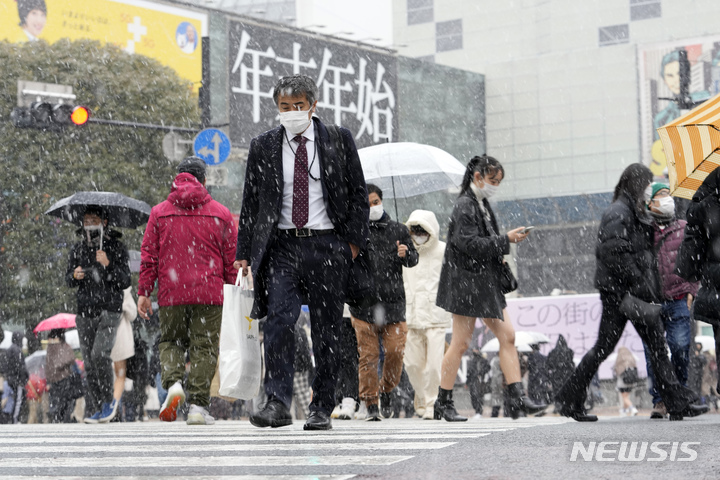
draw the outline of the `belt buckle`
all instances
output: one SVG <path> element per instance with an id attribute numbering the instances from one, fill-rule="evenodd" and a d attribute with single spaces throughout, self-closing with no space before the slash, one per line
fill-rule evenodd
<path id="1" fill-rule="evenodd" d="M 296 228 L 295 231 L 295 236 L 299 238 L 306 238 L 312 236 L 312 235 L 309 229 L 301 228 L 300 229 Z"/>

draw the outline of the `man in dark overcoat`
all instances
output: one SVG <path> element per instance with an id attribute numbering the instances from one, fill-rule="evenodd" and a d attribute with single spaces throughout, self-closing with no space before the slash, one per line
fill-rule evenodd
<path id="1" fill-rule="evenodd" d="M 352 135 L 347 129 L 326 126 L 314 116 L 317 104 L 318 89 L 313 80 L 303 74 L 280 78 L 275 87 L 273 97 L 278 107 L 281 125 L 253 139 L 250 145 L 239 225 L 235 268 L 242 268 L 245 275 L 251 267 L 254 281 L 255 302 L 251 317 L 257 319 L 267 316 L 264 331 L 266 373 L 263 385 L 269 400 L 263 409 L 250 417 L 251 424 L 260 427 L 279 427 L 293 423 L 288 410 L 292 397 L 295 347 L 294 326 L 303 304 L 310 306 L 311 333 L 316 369 L 310 413 L 304 427 L 307 431 L 331 429 L 330 415 L 335 405 L 335 390 L 339 357 L 342 313 L 352 261 L 367 243 L 369 209 L 363 172 Z"/>

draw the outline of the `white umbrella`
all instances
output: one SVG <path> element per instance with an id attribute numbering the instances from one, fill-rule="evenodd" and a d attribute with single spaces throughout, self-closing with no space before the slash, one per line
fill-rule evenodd
<path id="1" fill-rule="evenodd" d="M 364 174 L 365 180 L 378 186 L 383 191 L 386 198 L 405 198 L 460 186 L 465 172 L 466 167 L 450 154 L 433 146 L 409 142 L 379 144 L 358 150 Z"/>
<path id="2" fill-rule="evenodd" d="M 700 335 L 695 337 L 695 343 L 699 343 L 702 344 L 702 352 L 708 351 L 715 350 L 715 338 L 712 336 Z"/>
<path id="3" fill-rule="evenodd" d="M 523 334 L 523 339 L 525 334 L 529 335 L 532 340 L 525 343 L 532 344 L 540 344 L 549 343 L 550 341 L 549 337 L 541 332 L 531 331 L 522 331 L 520 332 L 516 332 L 516 338 L 518 334 Z"/>
<path id="4" fill-rule="evenodd" d="M 490 353 L 499 352 L 500 345 L 498 340 L 496 338 L 489 341 L 482 347 L 480 351 L 484 353 Z M 529 352 L 532 350 L 529 344 L 521 341 L 519 343 L 517 336 L 517 331 L 516 336 L 515 346 L 518 352 Z"/>

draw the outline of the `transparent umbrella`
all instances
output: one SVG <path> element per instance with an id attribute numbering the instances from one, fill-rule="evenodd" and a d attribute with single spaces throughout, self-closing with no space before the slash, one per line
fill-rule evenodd
<path id="1" fill-rule="evenodd" d="M 429 145 L 407 142 L 380 144 L 358 150 L 366 182 L 374 183 L 383 190 L 385 198 L 405 198 L 460 186 L 466 167 L 450 154 L 438 148 Z M 397 218 L 397 203 L 395 203 L 396 214 Z"/>

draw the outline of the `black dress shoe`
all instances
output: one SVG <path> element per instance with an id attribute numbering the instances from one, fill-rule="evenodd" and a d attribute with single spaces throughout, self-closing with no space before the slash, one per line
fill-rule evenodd
<path id="1" fill-rule="evenodd" d="M 282 402 L 273 399 L 268 401 L 263 409 L 255 414 L 250 416 L 249 420 L 252 425 L 263 428 L 266 427 L 276 428 L 293 424 L 291 415 L 287 408 Z"/>
<path id="2" fill-rule="evenodd" d="M 598 416 L 587 414 L 583 409 L 575 409 L 568 407 L 562 407 L 559 412 L 560 415 L 568 417 L 573 419 L 579 422 L 594 422 L 598 420 Z"/>
<path id="3" fill-rule="evenodd" d="M 312 411 L 309 416 L 304 425 L 303 430 L 328 430 L 332 429 L 332 425 L 330 417 L 327 413 L 317 410 L 319 411 Z"/>
<path id="4" fill-rule="evenodd" d="M 679 412 L 669 412 L 669 421 L 681 421 L 685 417 L 693 417 L 701 415 L 706 413 L 710 410 L 708 405 L 699 405 L 691 404 L 687 406 L 686 405 L 685 409 Z"/>

